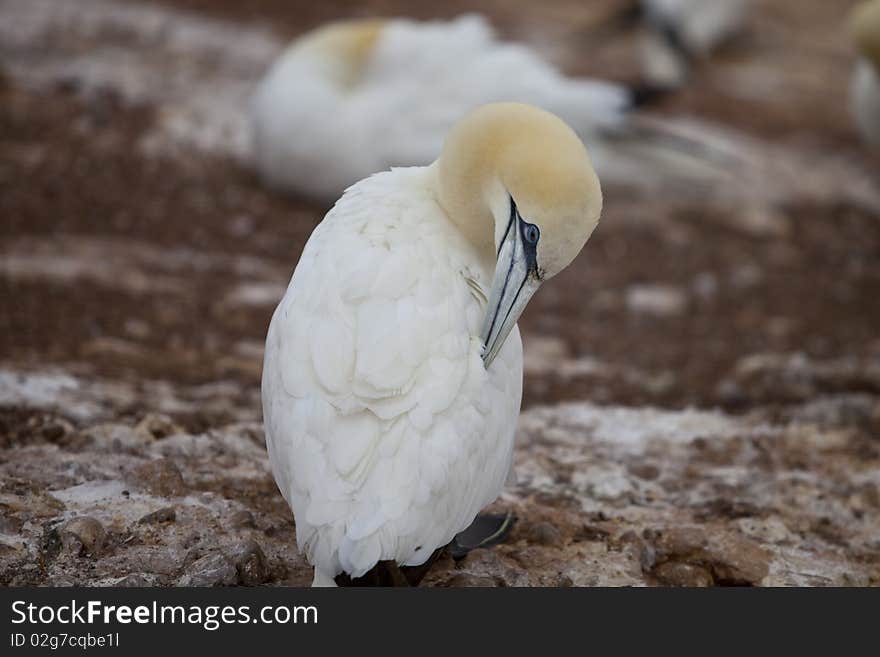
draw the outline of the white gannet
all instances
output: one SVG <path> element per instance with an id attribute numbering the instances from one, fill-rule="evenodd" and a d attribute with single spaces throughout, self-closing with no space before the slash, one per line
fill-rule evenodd
<path id="1" fill-rule="evenodd" d="M 641 0 L 640 9 L 646 31 L 641 42 L 641 58 L 646 77 L 653 82 L 677 86 L 686 80 L 692 60 L 704 57 L 742 31 L 747 16 L 748 0 Z"/>
<path id="2" fill-rule="evenodd" d="M 397 168 L 371 176 L 348 189 L 313 232 L 268 328 L 262 383 L 262 400 L 268 452 L 276 483 L 294 512 L 298 547 L 314 567 L 314 585 L 333 585 L 337 574 L 360 577 L 380 563 L 387 567 L 423 565 L 436 549 L 446 545 L 498 496 L 511 469 L 515 428 L 521 400 L 523 357 L 516 321 L 538 286 L 566 267 L 580 251 L 600 219 L 601 188 L 583 143 L 563 121 L 548 112 L 524 104 L 500 103 L 479 107 L 455 125 L 435 162 L 429 166 Z"/>
<path id="3" fill-rule="evenodd" d="M 271 186 L 324 200 L 334 200 L 349 184 L 391 166 L 429 164 L 440 150 L 445 135 L 462 115 L 481 104 L 502 101 L 517 101 L 539 106 L 562 117 L 588 145 L 602 180 L 647 187 L 660 177 L 665 187 L 667 178 L 693 161 L 693 150 L 658 163 L 643 151 L 652 141 L 651 130 L 634 125 L 632 110 L 645 96 L 627 87 L 593 79 L 567 78 L 525 46 L 498 41 L 486 20 L 475 14 L 448 21 L 419 22 L 405 19 L 349 21 L 329 24 L 299 38 L 278 58 L 258 86 L 252 104 L 253 161 L 263 180 Z M 705 160 L 689 170 L 700 178 L 707 174 Z M 662 151 L 671 147 L 661 139 L 654 142 Z"/>
<path id="4" fill-rule="evenodd" d="M 851 14 L 850 23 L 854 40 L 859 50 L 860 56 L 854 71 L 851 83 L 850 100 L 852 112 L 858 126 L 866 141 L 873 146 L 880 147 L 880 0 L 872 0 L 858 5 Z"/>

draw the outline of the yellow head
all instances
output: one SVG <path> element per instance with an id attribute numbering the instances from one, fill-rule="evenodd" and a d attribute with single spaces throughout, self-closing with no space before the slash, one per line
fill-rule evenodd
<path id="1" fill-rule="evenodd" d="M 571 128 L 553 114 L 531 106 L 517 103 L 497 103 L 480 107 L 469 114 L 453 128 L 435 165 L 438 199 L 450 218 L 486 259 L 495 260 L 495 272 L 483 334 L 486 350 L 483 357 L 488 367 L 530 297 L 539 285 L 565 268 L 581 250 L 599 221 L 602 205 L 601 188 L 585 147 Z"/>
<path id="2" fill-rule="evenodd" d="M 367 65 L 385 26 L 385 21 L 381 19 L 362 19 L 333 22 L 307 33 L 294 43 L 294 48 L 305 49 L 319 54 L 330 67 L 328 73 L 334 76 L 342 87 L 353 87 L 358 81 Z"/>
<path id="3" fill-rule="evenodd" d="M 880 72 L 880 0 L 870 0 L 859 5 L 851 12 L 849 20 L 850 28 L 854 41 L 861 54 L 869 60 Z"/>
<path id="4" fill-rule="evenodd" d="M 439 198 L 450 217 L 481 250 L 489 249 L 494 257 L 509 220 L 512 201 L 523 220 L 538 227 L 537 262 L 542 279 L 551 277 L 566 267 L 580 251 L 599 221 L 602 205 L 600 184 L 584 146 L 574 131 L 555 115 L 528 105 L 516 103 L 494 103 L 476 109 L 459 122 L 449 134 L 437 164 Z"/>

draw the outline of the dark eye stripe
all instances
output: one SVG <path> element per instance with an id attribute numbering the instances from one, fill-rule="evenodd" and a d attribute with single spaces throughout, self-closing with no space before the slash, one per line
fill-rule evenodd
<path id="1" fill-rule="evenodd" d="M 518 213 L 515 202 L 512 196 L 509 195 L 510 201 L 510 217 L 504 234 L 498 245 L 496 256 L 496 258 L 500 255 L 500 251 L 518 215 Z"/>

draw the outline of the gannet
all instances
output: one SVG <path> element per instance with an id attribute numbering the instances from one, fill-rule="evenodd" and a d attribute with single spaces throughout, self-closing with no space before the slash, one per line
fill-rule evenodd
<path id="1" fill-rule="evenodd" d="M 861 57 L 855 67 L 851 83 L 850 98 L 852 112 L 858 126 L 866 141 L 874 146 L 880 146 L 880 0 L 872 0 L 858 5 L 852 12 L 850 20 L 851 31 Z"/>
<path id="2" fill-rule="evenodd" d="M 314 568 L 314 585 L 333 585 L 337 575 L 361 577 L 378 563 L 417 567 L 471 523 L 480 510 L 497 498 L 511 469 L 514 438 L 522 391 L 523 357 L 517 319 L 538 287 L 566 267 L 580 251 L 598 223 L 602 204 L 600 184 L 583 143 L 557 116 L 525 104 L 502 103 L 483 106 L 464 117 L 451 131 L 438 158 L 430 166 L 397 168 L 371 176 L 347 189 L 311 235 L 268 328 L 262 382 L 262 398 L 267 447 L 275 480 L 294 513 L 298 547 Z"/>
<path id="3" fill-rule="evenodd" d="M 707 56 L 742 30 L 747 16 L 748 0 L 641 0 L 640 13 L 646 28 L 641 44 L 641 58 L 646 77 L 654 82 L 677 86 L 686 80 L 692 60 Z"/>
<path id="4" fill-rule="evenodd" d="M 598 80 L 567 78 L 525 46 L 497 41 L 488 22 L 479 15 L 467 15 L 451 21 L 419 22 L 405 19 L 349 21 L 330 24 L 300 37 L 280 56 L 257 87 L 251 109 L 254 165 L 267 185 L 324 200 L 333 200 L 349 185 L 370 174 L 392 166 L 430 163 L 439 151 L 446 134 L 460 116 L 479 105 L 499 101 L 517 101 L 539 106 L 562 117 L 588 145 L 602 180 L 645 186 L 682 166 L 679 158 L 658 165 L 642 152 L 632 153 L 634 143 L 640 147 L 651 141 L 648 131 L 633 123 L 632 110 L 646 95 L 627 87 Z M 705 175 L 705 162 L 698 162 L 699 176 Z M 630 142 L 619 148 L 618 141 L 630 136 Z"/>

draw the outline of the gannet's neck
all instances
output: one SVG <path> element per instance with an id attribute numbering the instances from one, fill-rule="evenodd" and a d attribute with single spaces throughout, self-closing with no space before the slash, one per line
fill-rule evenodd
<path id="1" fill-rule="evenodd" d="M 428 167 L 429 181 L 438 203 L 450 221 L 473 247 L 481 259 L 488 263 L 493 262 L 495 254 L 494 243 L 494 217 L 489 206 L 485 200 L 485 189 L 487 182 L 479 176 L 451 175 L 449 171 L 443 174 L 443 168 L 438 160 Z M 454 190 L 452 194 L 450 188 Z"/>
<path id="2" fill-rule="evenodd" d="M 495 218 L 493 204 L 503 202 L 505 193 L 499 174 L 506 145 L 514 142 L 510 115 L 483 107 L 458 123 L 448 135 L 440 155 L 431 167 L 438 201 L 450 219 L 483 257 L 493 258 L 495 249 Z"/>

